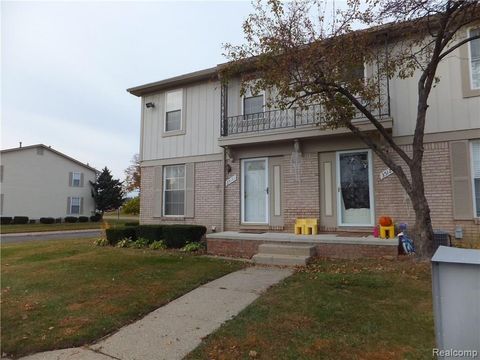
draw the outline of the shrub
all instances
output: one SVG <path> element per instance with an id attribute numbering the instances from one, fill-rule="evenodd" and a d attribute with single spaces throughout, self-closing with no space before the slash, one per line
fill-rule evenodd
<path id="1" fill-rule="evenodd" d="M 125 226 L 139 226 L 139 222 L 138 221 L 134 221 L 132 222 L 127 222 L 126 221 Z"/>
<path id="2" fill-rule="evenodd" d="M 161 250 L 166 249 L 166 246 L 163 240 L 157 240 L 159 241 L 155 241 L 150 244 L 149 248 L 153 250 Z"/>
<path id="3" fill-rule="evenodd" d="M 67 223 L 76 223 L 78 221 L 78 217 L 72 216 L 68 216 L 64 218 L 64 221 Z"/>
<path id="4" fill-rule="evenodd" d="M 204 244 L 199 242 L 190 242 L 192 243 L 187 243 L 182 249 L 182 251 L 189 252 L 195 252 L 203 249 L 204 248 Z"/>
<path id="5" fill-rule="evenodd" d="M 163 239 L 163 228 L 167 225 L 140 225 L 135 228 L 136 232 L 137 238 L 143 238 L 147 239 L 151 244 L 154 240 L 155 241 Z"/>
<path id="6" fill-rule="evenodd" d="M 91 216 L 90 217 L 90 221 L 94 222 L 98 222 L 102 219 L 102 215 L 99 213 L 97 213 Z"/>
<path id="7" fill-rule="evenodd" d="M 15 216 L 13 219 L 12 224 L 28 224 L 29 220 L 30 219 L 26 216 Z"/>
<path id="8" fill-rule="evenodd" d="M 94 245 L 99 246 L 108 246 L 109 244 L 108 240 L 105 238 L 98 238 L 94 240 Z"/>
<path id="9" fill-rule="evenodd" d="M 203 236 L 206 232 L 206 227 L 198 225 L 169 225 L 163 227 L 163 236 L 166 244 L 168 248 L 182 248 L 188 243 L 200 242 Z"/>
<path id="10" fill-rule="evenodd" d="M 117 242 L 116 247 L 123 248 L 133 247 L 131 246 L 134 244 L 133 240 L 129 237 L 125 237 L 127 238 L 123 238 Z"/>
<path id="11" fill-rule="evenodd" d="M 125 214 L 131 214 L 135 215 L 139 214 L 140 206 L 140 201 L 139 197 L 135 197 L 126 201 L 123 206 L 122 209 Z"/>
<path id="12" fill-rule="evenodd" d="M 6 225 L 11 224 L 13 219 L 11 218 L 13 217 L 0 217 L 0 224 L 2 225 Z"/>
<path id="13" fill-rule="evenodd" d="M 78 221 L 82 223 L 88 222 L 89 220 L 90 219 L 86 216 L 79 216 Z"/>
<path id="14" fill-rule="evenodd" d="M 55 223 L 55 219 L 52 217 L 43 217 L 39 219 L 39 222 L 43 224 L 51 224 Z"/>
<path id="15" fill-rule="evenodd" d="M 35 224 L 36 222 L 36 220 L 32 219 L 31 219 L 27 222 L 30 224 Z"/>
<path id="16" fill-rule="evenodd" d="M 131 244 L 131 247 L 141 249 L 141 248 L 145 248 L 149 246 L 149 240 L 144 238 L 139 238 Z"/>
<path id="17" fill-rule="evenodd" d="M 137 239 L 136 232 L 134 227 L 118 227 L 114 228 L 110 228 L 105 230 L 106 232 L 106 237 L 110 245 L 115 245 L 121 240 L 127 238 L 129 238 L 133 240 Z"/>
<path id="18" fill-rule="evenodd" d="M 56 218 L 55 221 L 55 223 L 61 223 L 62 222 L 62 218 Z"/>

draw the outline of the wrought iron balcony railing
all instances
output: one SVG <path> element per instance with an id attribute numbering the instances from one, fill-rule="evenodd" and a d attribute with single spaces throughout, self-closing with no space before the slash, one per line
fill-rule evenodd
<path id="1" fill-rule="evenodd" d="M 221 132 L 222 136 L 226 136 L 247 133 L 260 132 L 277 129 L 298 128 L 310 126 L 320 126 L 325 124 L 325 114 L 321 104 L 315 104 L 303 109 L 299 108 L 293 108 L 282 110 L 271 110 L 252 114 L 231 116 L 224 118 L 221 125 Z M 379 117 L 389 116 L 389 107 L 384 108 L 377 106 L 373 113 Z M 364 115 L 359 112 L 354 118 L 356 120 L 364 119 Z"/>

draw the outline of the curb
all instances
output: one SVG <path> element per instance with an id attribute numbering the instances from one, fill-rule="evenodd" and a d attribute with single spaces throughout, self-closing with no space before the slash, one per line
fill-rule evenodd
<path id="1" fill-rule="evenodd" d="M 96 232 L 100 232 L 104 230 L 100 229 L 82 229 L 80 230 L 65 230 L 51 231 L 37 232 L 15 233 L 5 233 L 0 234 L 0 236 L 17 237 L 32 236 L 47 235 L 64 234 L 77 233 Z"/>

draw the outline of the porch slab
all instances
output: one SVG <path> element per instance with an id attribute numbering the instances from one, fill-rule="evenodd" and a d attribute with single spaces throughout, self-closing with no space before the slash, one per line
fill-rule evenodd
<path id="1" fill-rule="evenodd" d="M 398 245 L 398 241 L 394 239 L 385 239 L 375 238 L 373 235 L 361 237 L 344 237 L 333 234 L 301 235 L 297 235 L 290 233 L 276 233 L 268 232 L 257 234 L 259 233 L 244 233 L 232 231 L 226 231 L 224 232 L 207 234 L 207 239 L 220 239 L 243 240 L 263 241 L 274 242 L 303 243 L 307 244 L 322 243 L 344 244 L 365 245 L 387 245 L 396 246 Z"/>
<path id="2" fill-rule="evenodd" d="M 244 233 L 232 231 L 207 234 L 207 253 L 214 255 L 229 256 L 245 258 L 251 258 L 259 252 L 260 245 L 265 244 L 281 244 L 290 245 L 294 244 L 313 245 L 316 247 L 316 257 L 349 258 L 371 257 L 376 258 L 385 256 L 394 257 L 398 255 L 398 240 L 392 239 L 382 239 L 371 236 L 348 237 L 335 234 L 301 235 L 297 235 L 290 233 Z"/>

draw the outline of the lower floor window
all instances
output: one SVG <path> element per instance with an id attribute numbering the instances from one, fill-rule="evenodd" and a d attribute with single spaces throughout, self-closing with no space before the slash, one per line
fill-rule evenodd
<path id="1" fill-rule="evenodd" d="M 70 214 L 80 214 L 80 207 L 81 201 L 80 197 L 71 197 L 70 208 Z"/>
<path id="2" fill-rule="evenodd" d="M 163 185 L 164 193 L 163 200 L 164 198 L 164 215 L 169 216 L 184 216 L 185 208 L 185 165 L 173 165 L 169 166 L 165 166 L 164 169 Z"/>
<path id="3" fill-rule="evenodd" d="M 473 183 L 473 187 L 475 211 L 475 216 L 480 218 L 480 140 L 472 141 L 472 165 Z"/>

